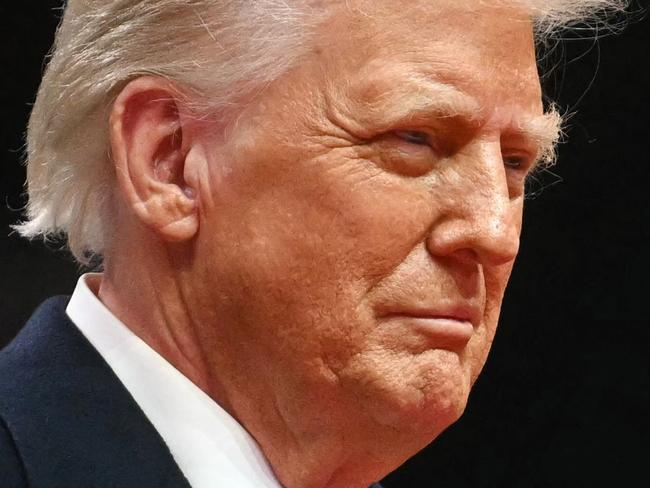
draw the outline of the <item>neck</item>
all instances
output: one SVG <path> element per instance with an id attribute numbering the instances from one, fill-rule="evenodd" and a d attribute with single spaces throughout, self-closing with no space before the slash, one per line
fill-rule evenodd
<path id="1" fill-rule="evenodd" d="M 159 259 L 165 252 L 152 246 L 145 244 L 132 247 L 128 253 L 112 253 L 104 262 L 104 271 L 97 295 L 112 313 L 134 333 L 196 385 L 224 406 L 228 404 L 225 398 L 220 398 L 220 386 L 213 381 L 204 352 L 196 333 L 196 328 L 187 309 L 176 273 L 169 269 L 172 265 L 168 259 Z"/>
<path id="2" fill-rule="evenodd" d="M 129 246 L 128 252 L 112 252 L 105 262 L 105 270 L 98 292 L 99 298 L 125 325 L 241 423 L 258 442 L 281 483 L 288 488 L 367 488 L 375 478 L 386 471 L 382 463 L 364 462 L 367 453 L 357 452 L 358 443 L 346 436 L 341 429 L 331 429 L 334 425 L 347 422 L 328 413 L 337 411 L 336 404 L 328 407 L 326 398 L 315 398 L 307 401 L 320 405 L 321 417 L 312 419 L 307 411 L 304 416 L 287 417 L 273 389 L 273 371 L 260 371 L 259 360 L 266 351 L 253 341 L 243 345 L 235 330 L 237 324 L 220 323 L 220 312 L 207 305 L 188 287 L 192 284 L 190 267 L 176 254 L 151 241 Z M 296 421 L 307 422 L 297 426 Z M 295 402 L 305 401 L 296 397 Z"/>

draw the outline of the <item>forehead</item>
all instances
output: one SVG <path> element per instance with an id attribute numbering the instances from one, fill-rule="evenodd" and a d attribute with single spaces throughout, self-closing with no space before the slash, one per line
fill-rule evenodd
<path id="1" fill-rule="evenodd" d="M 357 0 L 338 3 L 330 20 L 324 27 L 321 39 L 327 45 L 323 52 L 334 53 L 332 73 L 338 71 L 349 80 L 351 86 L 357 85 L 369 97 L 380 97 L 389 92 L 409 92 L 417 97 L 423 81 L 429 79 L 451 85 L 476 100 L 488 114 L 494 107 L 502 111 L 514 104 L 520 109 L 533 112 L 541 111 L 541 94 L 535 59 L 532 25 L 528 12 L 505 3 L 464 0 L 411 0 L 407 2 Z"/>

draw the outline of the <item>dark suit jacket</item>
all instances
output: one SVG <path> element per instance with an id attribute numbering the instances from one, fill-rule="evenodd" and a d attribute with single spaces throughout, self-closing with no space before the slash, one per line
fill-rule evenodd
<path id="1" fill-rule="evenodd" d="M 41 305 L 15 340 L 0 353 L 0 488 L 190 488 L 189 484 L 178 467 L 165 443 L 128 392 L 103 359 L 65 314 L 68 298 L 55 297 Z"/>

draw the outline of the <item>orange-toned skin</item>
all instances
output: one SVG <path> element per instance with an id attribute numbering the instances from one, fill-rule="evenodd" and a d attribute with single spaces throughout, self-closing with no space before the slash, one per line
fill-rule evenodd
<path id="1" fill-rule="evenodd" d="M 544 119 L 530 22 L 522 11 L 462 2 L 410 1 L 407 8 L 398 2 L 333 2 L 334 15 L 318 32 L 313 49 L 300 65 L 266 88 L 229 122 L 195 120 L 165 80 L 149 76 L 134 80 L 118 95 L 110 119 L 111 145 L 118 183 L 115 194 L 118 232 L 106 256 L 104 278 L 97 284 L 99 296 L 127 325 L 236 417 L 258 441 L 280 481 L 287 487 L 365 487 L 391 471 L 430 442 L 463 413 L 470 389 L 485 362 L 496 328 L 503 294 L 518 250 L 525 178 L 546 135 L 521 131 L 527 121 Z M 454 342 L 416 329 L 398 312 L 424 308 L 445 317 L 462 308 L 474 327 L 469 341 Z"/>

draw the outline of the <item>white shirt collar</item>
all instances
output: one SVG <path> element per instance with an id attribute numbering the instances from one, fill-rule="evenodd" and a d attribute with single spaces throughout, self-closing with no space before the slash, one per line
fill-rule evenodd
<path id="1" fill-rule="evenodd" d="M 217 486 L 226 486 L 230 488 L 281 488 L 259 446 L 249 433 L 232 417 L 206 394 L 131 331 L 111 313 L 90 289 L 89 284 L 99 283 L 101 274 L 86 274 L 80 278 L 66 310 L 69 317 L 105 360 L 129 392 L 166 443 L 179 467 L 193 488 L 213 488 Z"/>

